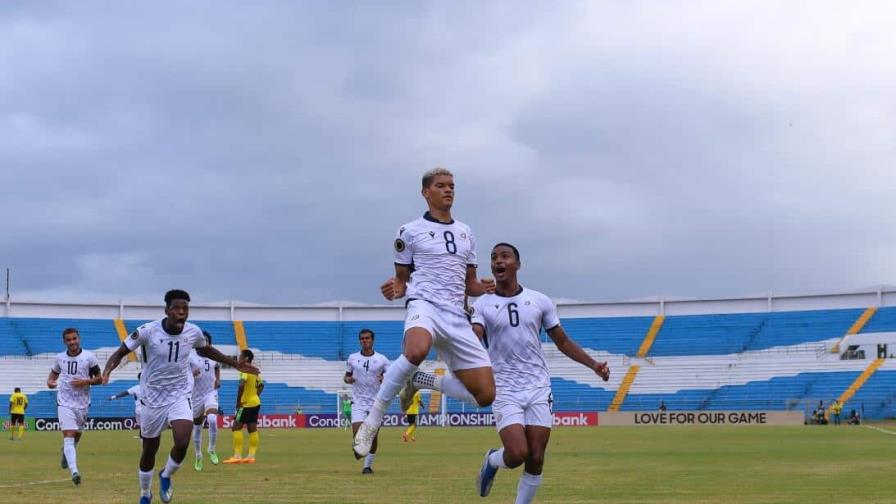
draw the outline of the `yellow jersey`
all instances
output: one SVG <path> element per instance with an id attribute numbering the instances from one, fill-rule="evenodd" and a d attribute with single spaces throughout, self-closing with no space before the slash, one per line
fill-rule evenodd
<path id="1" fill-rule="evenodd" d="M 406 411 L 406 414 L 415 414 L 413 415 L 419 414 L 419 409 L 422 401 L 421 398 L 421 392 L 418 390 L 413 396 L 411 404 Z"/>
<path id="2" fill-rule="evenodd" d="M 243 386 L 243 390 L 241 398 L 241 405 L 248 408 L 253 407 L 260 406 L 261 402 L 258 393 L 258 389 L 263 383 L 262 375 L 255 375 L 247 373 L 240 373 L 240 381 Z"/>
<path id="3" fill-rule="evenodd" d="M 28 403 L 27 397 L 24 393 L 18 392 L 11 395 L 9 400 L 10 404 L 10 414 L 24 414 Z"/>

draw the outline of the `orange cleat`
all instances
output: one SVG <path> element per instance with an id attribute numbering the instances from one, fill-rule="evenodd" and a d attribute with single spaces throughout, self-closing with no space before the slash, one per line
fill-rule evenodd
<path id="1" fill-rule="evenodd" d="M 243 463 L 243 459 L 239 457 L 231 457 L 223 461 L 224 464 L 238 464 Z"/>
<path id="2" fill-rule="evenodd" d="M 256 461 L 257 460 L 253 457 L 249 457 L 242 459 L 241 463 L 242 462 L 244 464 L 254 464 Z"/>

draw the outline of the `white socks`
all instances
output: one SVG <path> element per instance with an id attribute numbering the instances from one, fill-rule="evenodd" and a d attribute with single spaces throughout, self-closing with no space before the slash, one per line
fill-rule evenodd
<path id="1" fill-rule="evenodd" d="M 63 452 L 67 462 L 69 468 L 72 475 L 78 472 L 76 460 L 75 438 L 63 438 Z"/>
<path id="2" fill-rule="evenodd" d="M 201 453 L 202 430 L 202 425 L 197 425 L 193 424 L 193 440 L 195 455 L 197 458 L 201 456 L 202 452 Z"/>
<path id="3" fill-rule="evenodd" d="M 417 388 L 437 390 L 452 398 L 457 399 L 478 407 L 478 404 L 474 396 L 469 392 L 461 381 L 452 375 L 436 375 L 429 373 L 420 372 L 415 374 L 413 382 Z"/>
<path id="4" fill-rule="evenodd" d="M 490 455 L 488 459 L 491 466 L 497 468 L 508 468 L 504 460 L 504 449 L 503 447 L 498 450 L 494 452 Z"/>
<path id="5" fill-rule="evenodd" d="M 377 427 L 381 425 L 384 413 L 392 399 L 397 395 L 403 386 L 408 376 L 416 370 L 417 366 L 412 364 L 403 354 L 394 361 L 389 366 L 384 376 L 372 408 L 364 422 L 365 424 Z"/>
<path id="6" fill-rule="evenodd" d="M 524 471 L 519 481 L 515 504 L 530 504 L 542 482 L 542 475 L 533 475 Z"/>
<path id="7" fill-rule="evenodd" d="M 147 472 L 140 471 L 138 467 L 138 477 L 140 485 L 141 492 L 141 496 L 151 496 L 151 490 L 152 480 L 154 473 L 154 469 Z"/>
<path id="8" fill-rule="evenodd" d="M 372 453 L 369 453 L 365 458 L 364 464 L 363 466 L 364 468 L 368 468 L 372 467 L 376 454 Z"/>
<path id="9" fill-rule="evenodd" d="M 218 429 L 217 422 L 217 414 L 208 414 L 207 417 L 209 436 L 207 451 L 210 452 L 216 452 L 216 445 Z"/>
<path id="10" fill-rule="evenodd" d="M 169 478 L 180 468 L 181 464 L 176 462 L 172 459 L 170 455 L 169 456 L 166 465 L 164 469 L 160 474 L 164 477 Z"/>

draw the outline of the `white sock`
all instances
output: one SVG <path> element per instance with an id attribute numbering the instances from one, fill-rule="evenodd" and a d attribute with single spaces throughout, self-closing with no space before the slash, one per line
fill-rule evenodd
<path id="1" fill-rule="evenodd" d="M 172 459 L 170 455 L 169 456 L 166 465 L 164 469 L 160 474 L 164 477 L 169 478 L 180 468 L 181 464 L 176 462 Z"/>
<path id="2" fill-rule="evenodd" d="M 532 500 L 541 484 L 542 480 L 542 475 L 533 475 L 524 471 L 519 481 L 515 504 L 529 504 Z"/>
<path id="3" fill-rule="evenodd" d="M 453 375 L 446 375 L 442 376 L 429 373 L 420 372 L 415 374 L 413 382 L 417 388 L 430 389 L 440 391 L 448 396 L 468 403 L 472 405 L 478 406 L 476 399 L 466 388 L 462 382 Z"/>
<path id="4" fill-rule="evenodd" d="M 138 469 L 138 478 L 140 486 L 141 492 L 141 496 L 151 496 L 151 489 L 152 481 L 154 474 L 154 469 L 149 470 L 151 471 L 144 472 Z"/>
<path id="5" fill-rule="evenodd" d="M 364 464 L 363 468 L 368 468 L 372 467 L 376 454 L 374 453 L 369 453 L 365 458 Z"/>
<path id="6" fill-rule="evenodd" d="M 216 452 L 216 443 L 218 430 L 217 421 L 217 414 L 208 414 L 207 417 L 209 434 L 208 447 L 208 452 Z"/>
<path id="7" fill-rule="evenodd" d="M 68 466 L 70 470 L 71 474 L 78 472 L 77 465 L 77 461 L 75 445 L 75 438 L 64 438 L 63 443 L 63 452 L 65 456 Z"/>
<path id="8" fill-rule="evenodd" d="M 494 452 L 490 455 L 488 459 L 491 466 L 497 468 L 508 468 L 504 460 L 504 449 L 503 447 L 498 450 Z"/>
<path id="9" fill-rule="evenodd" d="M 400 355 L 397 359 L 390 364 L 383 378 L 383 381 L 377 394 L 376 399 L 388 403 L 397 395 L 404 385 L 406 380 L 418 367 L 410 362 L 404 355 Z"/>
<path id="10" fill-rule="evenodd" d="M 202 452 L 201 453 L 202 430 L 202 425 L 193 425 L 193 440 L 195 455 L 197 458 L 201 456 Z"/>

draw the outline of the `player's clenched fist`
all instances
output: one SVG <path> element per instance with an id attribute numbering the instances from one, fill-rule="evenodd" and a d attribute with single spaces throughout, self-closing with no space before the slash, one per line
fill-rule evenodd
<path id="1" fill-rule="evenodd" d="M 491 294 L 495 292 L 496 287 L 496 283 L 494 278 L 483 278 L 479 280 L 484 293 Z"/>
<path id="2" fill-rule="evenodd" d="M 396 278 L 392 277 L 387 280 L 380 288 L 383 295 L 387 300 L 391 300 L 398 299 L 404 296 L 406 288 L 405 284 L 398 282 Z"/>
<path id="3" fill-rule="evenodd" d="M 594 369 L 595 373 L 599 376 L 605 381 L 608 381 L 610 375 L 610 371 L 607 362 L 598 362 Z"/>

